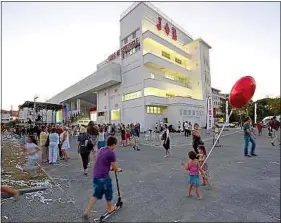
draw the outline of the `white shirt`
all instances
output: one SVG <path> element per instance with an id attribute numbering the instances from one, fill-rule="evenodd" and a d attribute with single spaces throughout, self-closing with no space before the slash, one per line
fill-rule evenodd
<path id="1" fill-rule="evenodd" d="M 105 133 L 103 132 L 99 132 L 99 136 L 98 141 L 105 141 Z"/>
<path id="2" fill-rule="evenodd" d="M 189 125 L 187 124 L 189 123 L 185 123 L 184 126 L 184 127 L 187 131 Z"/>

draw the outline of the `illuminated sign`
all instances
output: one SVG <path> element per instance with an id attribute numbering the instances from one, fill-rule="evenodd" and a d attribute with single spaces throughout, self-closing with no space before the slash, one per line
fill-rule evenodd
<path id="1" fill-rule="evenodd" d="M 157 28 L 160 32 L 162 29 L 162 18 L 160 17 L 158 17 L 158 23 L 156 25 Z M 172 27 L 172 39 L 176 41 L 177 39 L 177 32 L 175 27 Z M 168 23 L 166 23 L 164 27 L 164 29 L 167 35 L 171 34 L 170 33 L 170 28 Z"/>
<path id="2" fill-rule="evenodd" d="M 135 39 L 125 45 L 119 50 L 112 54 L 108 57 L 108 61 L 109 61 L 113 60 L 119 56 L 120 56 L 120 51 L 123 54 L 128 51 L 140 44 L 139 39 L 140 38 L 135 38 Z"/>

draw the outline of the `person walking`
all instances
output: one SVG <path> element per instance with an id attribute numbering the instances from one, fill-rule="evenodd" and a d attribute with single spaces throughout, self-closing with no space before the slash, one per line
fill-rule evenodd
<path id="1" fill-rule="evenodd" d="M 254 139 L 255 139 L 255 137 L 253 131 L 251 131 L 251 121 L 250 117 L 246 117 L 245 121 L 243 125 L 244 137 L 244 155 L 245 157 L 258 156 L 255 153 L 256 143 Z M 252 145 L 251 150 L 251 154 L 248 154 L 248 147 L 250 141 Z"/>
<path id="2" fill-rule="evenodd" d="M 168 125 L 166 124 L 165 123 L 164 128 L 165 128 L 162 134 L 161 140 L 163 140 L 163 146 L 166 151 L 164 158 L 165 156 L 165 158 L 169 156 L 170 154 L 171 156 L 170 142 L 170 138 L 169 134 Z"/>
<path id="3" fill-rule="evenodd" d="M 187 120 L 184 124 L 184 132 L 186 137 L 188 137 L 188 124 Z"/>
<path id="4" fill-rule="evenodd" d="M 87 131 L 85 127 L 81 127 L 80 129 L 80 133 L 77 139 L 78 143 L 78 152 L 80 155 L 81 156 L 84 173 L 85 177 L 86 176 L 88 175 L 88 171 L 89 157 L 90 153 L 93 149 L 92 147 L 88 145 L 88 143 L 91 138 Z"/>
<path id="5" fill-rule="evenodd" d="M 200 124 L 196 123 L 194 125 L 194 130 L 192 132 L 193 144 L 192 142 L 193 148 L 196 154 L 200 153 L 198 152 L 198 148 L 200 145 L 204 145 L 204 143 L 201 138 L 201 136 L 199 130 L 199 125 Z"/>
<path id="6" fill-rule="evenodd" d="M 45 126 L 41 128 L 43 129 L 42 130 L 39 137 L 40 145 L 42 153 L 42 162 L 45 163 L 49 161 L 48 157 L 49 155 L 49 149 L 47 145 L 46 147 L 46 143 L 48 138 L 48 134 L 47 127 Z"/>
<path id="7" fill-rule="evenodd" d="M 93 150 L 94 158 L 96 158 L 96 154 L 97 150 L 96 146 L 99 134 L 98 128 L 95 125 L 93 121 L 90 121 L 88 124 L 87 130 L 87 134 L 91 137 L 90 138 L 88 143 L 89 149 Z"/>
<path id="8" fill-rule="evenodd" d="M 272 128 L 272 132 L 273 138 L 271 142 L 272 146 L 275 146 L 276 143 L 280 145 L 280 130 L 279 132 L 280 126 L 280 122 L 276 119 L 275 115 L 272 120 L 272 125 L 271 123 Z"/>
<path id="9" fill-rule="evenodd" d="M 70 147 L 69 136 L 69 131 L 68 127 L 64 127 L 63 132 L 60 137 L 61 139 L 61 146 L 62 144 L 61 148 L 62 156 L 63 160 L 68 161 L 69 157 L 68 156 L 67 151 Z"/>
<path id="10" fill-rule="evenodd" d="M 51 132 L 49 135 L 49 164 L 52 164 L 57 162 L 58 153 L 59 137 L 58 133 L 56 133 L 57 129 L 52 127 Z"/>

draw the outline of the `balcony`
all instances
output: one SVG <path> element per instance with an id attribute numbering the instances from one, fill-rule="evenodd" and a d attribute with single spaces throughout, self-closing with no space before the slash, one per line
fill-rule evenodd
<path id="1" fill-rule="evenodd" d="M 153 105 L 164 106 L 168 106 L 168 98 L 153 96 L 146 96 L 144 97 L 145 105 Z"/>
<path id="2" fill-rule="evenodd" d="M 151 39 L 161 44 L 162 45 L 166 46 L 170 49 L 183 56 L 189 59 L 191 59 L 191 55 L 184 50 L 175 45 L 164 39 L 160 37 L 149 30 L 144 33 L 143 34 L 143 40 L 147 39 Z"/>
<path id="3" fill-rule="evenodd" d="M 157 56 L 151 52 L 146 52 L 148 53 L 144 54 L 143 59 L 144 65 L 151 66 L 152 63 L 154 67 L 161 70 L 168 69 L 184 75 L 189 76 L 191 75 L 191 72 L 187 69 L 186 69 L 183 67 L 178 65 L 168 60 L 170 59 L 165 59 L 159 56 Z"/>

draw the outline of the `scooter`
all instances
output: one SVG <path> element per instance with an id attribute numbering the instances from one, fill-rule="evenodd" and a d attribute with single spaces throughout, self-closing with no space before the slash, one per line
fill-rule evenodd
<path id="1" fill-rule="evenodd" d="M 121 208 L 122 208 L 123 204 L 122 199 L 121 201 L 121 196 L 120 192 L 118 178 L 117 173 L 115 170 L 115 174 L 117 189 L 118 197 L 115 207 L 116 205 L 116 209 L 115 210 L 111 212 L 107 212 L 100 217 L 99 219 L 95 219 L 94 221 L 96 222 L 100 222 L 100 223 L 104 222 L 104 221 L 115 213 Z M 122 173 L 122 170 L 121 171 Z"/>

